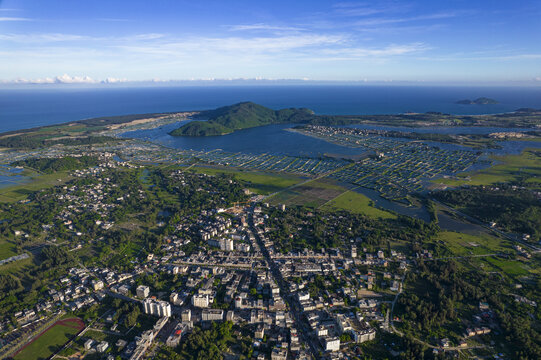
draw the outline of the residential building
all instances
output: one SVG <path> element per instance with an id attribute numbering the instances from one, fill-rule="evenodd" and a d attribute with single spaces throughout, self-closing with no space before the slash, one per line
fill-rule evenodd
<path id="1" fill-rule="evenodd" d="M 324 337 L 322 342 L 323 348 L 327 351 L 332 351 L 330 352 L 339 351 L 340 349 L 340 339 L 337 337 Z"/>
<path id="2" fill-rule="evenodd" d="M 144 309 L 145 314 L 155 315 L 161 317 L 171 317 L 171 306 L 168 302 L 150 299 L 146 299 L 143 303 Z"/>
<path id="3" fill-rule="evenodd" d="M 222 321 L 224 317 L 224 311 L 221 309 L 203 309 L 201 317 L 202 321 Z"/>
<path id="4" fill-rule="evenodd" d="M 194 307 L 207 308 L 209 305 L 209 298 L 208 294 L 194 294 L 192 298 L 192 304 Z"/>
<path id="5" fill-rule="evenodd" d="M 136 289 L 136 294 L 138 298 L 144 299 L 148 297 L 150 292 L 150 288 L 147 286 L 143 285 L 139 285 Z"/>

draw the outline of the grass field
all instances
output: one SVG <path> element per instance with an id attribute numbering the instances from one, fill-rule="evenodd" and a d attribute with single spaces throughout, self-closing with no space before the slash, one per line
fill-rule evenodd
<path id="1" fill-rule="evenodd" d="M 5 274 L 9 273 L 21 279 L 24 279 L 29 271 L 33 269 L 34 265 L 34 258 L 32 255 L 26 259 L 20 260 L 6 264 L 0 266 L 0 274 Z"/>
<path id="2" fill-rule="evenodd" d="M 304 180 L 301 178 L 296 176 L 285 174 L 258 172 L 252 172 L 236 170 L 216 168 L 204 167 L 197 166 L 190 169 L 200 173 L 212 175 L 224 173 L 233 175 L 236 179 L 246 184 L 246 187 L 256 194 L 268 195 L 294 185 Z"/>
<path id="3" fill-rule="evenodd" d="M 438 179 L 433 182 L 445 185 L 455 186 L 466 185 L 486 185 L 501 182 L 507 182 L 516 180 L 520 178 L 527 178 L 529 182 L 539 182 L 541 178 L 541 157 L 540 152 L 532 149 L 527 149 L 519 155 L 495 156 L 493 158 L 498 164 L 487 169 L 475 172 L 460 174 L 458 179 Z"/>
<path id="4" fill-rule="evenodd" d="M 325 204 L 321 209 L 330 210 L 346 210 L 355 213 L 363 214 L 373 218 L 397 218 L 394 214 L 371 206 L 371 201 L 367 196 L 353 191 L 347 191 Z"/>
<path id="5" fill-rule="evenodd" d="M 26 347 L 21 350 L 18 354 L 14 356 L 14 360 L 31 360 L 46 359 L 66 343 L 82 329 L 70 324 L 57 323 L 50 328 Z"/>
<path id="6" fill-rule="evenodd" d="M 485 233 L 477 235 L 467 234 L 459 232 L 443 231 L 437 235 L 437 241 L 443 242 L 448 249 L 455 255 L 475 255 L 495 253 L 499 253 L 504 251 L 508 251 L 512 249 L 511 245 L 508 241 L 494 237 Z"/>
<path id="7" fill-rule="evenodd" d="M 30 182 L 23 184 L 5 187 L 0 190 L 0 202 L 14 202 L 26 199 L 29 194 L 35 191 L 61 184 L 69 180 L 70 178 L 67 171 L 50 174 L 40 175 L 32 173 Z"/>
<path id="8" fill-rule="evenodd" d="M 318 208 L 348 190 L 341 186 L 337 185 L 334 181 L 326 179 L 319 179 L 285 190 L 269 198 L 269 203 L 274 204 L 296 205 L 300 205 L 314 208 Z"/>
<path id="9" fill-rule="evenodd" d="M 5 239 L 0 239 L 0 260 L 2 260 L 10 257 L 16 255 L 15 250 L 15 245 L 8 240 L 4 238 Z"/>
<path id="10" fill-rule="evenodd" d="M 500 258 L 493 257 L 483 259 L 485 261 L 506 274 L 512 276 L 525 276 L 530 274 L 529 268 L 521 262 L 516 260 L 508 260 Z"/>

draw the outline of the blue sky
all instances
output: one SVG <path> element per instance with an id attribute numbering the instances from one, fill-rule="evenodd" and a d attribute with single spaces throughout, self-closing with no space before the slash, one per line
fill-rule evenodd
<path id="1" fill-rule="evenodd" d="M 156 1 L 0 0 L 0 80 L 41 81 L 77 82 L 126 79 L 137 81 L 155 79 L 167 80 L 248 78 L 359 81 L 485 82 L 522 82 L 541 83 L 541 1 L 458 0 L 388 1 L 261 1 L 209 0 L 189 1 Z"/>

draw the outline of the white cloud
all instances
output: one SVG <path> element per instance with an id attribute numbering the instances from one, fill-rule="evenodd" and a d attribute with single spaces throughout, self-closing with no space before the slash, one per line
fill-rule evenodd
<path id="1" fill-rule="evenodd" d="M 110 77 L 109 77 L 102 81 L 102 83 L 110 84 L 117 83 L 127 82 L 128 80 L 124 78 L 122 79 Z"/>
<path id="2" fill-rule="evenodd" d="M 162 56 L 175 56 L 179 57 L 205 55 L 211 54 L 220 55 L 233 55 L 237 56 L 249 54 L 255 55 L 260 54 L 278 53 L 290 50 L 311 47 L 328 46 L 337 45 L 347 40 L 343 35 L 310 35 L 294 35 L 284 36 L 243 38 L 239 37 L 211 38 L 204 38 L 200 37 L 183 40 L 173 40 L 161 42 L 145 44 L 134 44 L 120 45 L 119 48 L 131 52 Z"/>
<path id="3" fill-rule="evenodd" d="M 143 41 L 160 39 L 164 37 L 164 34 L 154 33 L 150 33 L 136 34 L 127 36 L 117 37 L 112 36 L 108 37 L 100 37 L 74 34 L 58 33 L 28 33 L 24 34 L 20 33 L 8 33 L 6 34 L 0 34 L 0 40 L 22 43 L 33 43 L 56 42 L 83 41 L 110 42 Z"/>
<path id="4" fill-rule="evenodd" d="M 306 29 L 299 27 L 285 26 L 271 25 L 260 23 L 258 24 L 235 25 L 229 26 L 229 29 L 233 31 L 251 31 L 258 30 L 279 31 L 301 31 Z"/>
<path id="5" fill-rule="evenodd" d="M 427 20 L 435 20 L 451 18 L 458 16 L 456 12 L 442 12 L 440 13 L 429 14 L 409 17 L 391 18 L 373 18 L 364 20 L 360 20 L 355 23 L 355 25 L 360 26 L 375 26 L 380 25 L 402 23 L 407 22 Z"/>
<path id="6" fill-rule="evenodd" d="M 0 17 L 0 22 L 15 21 L 30 21 L 32 20 L 28 18 L 14 17 Z"/>
<path id="7" fill-rule="evenodd" d="M 343 60 L 372 57 L 373 58 L 384 58 L 420 52 L 427 50 L 429 47 L 422 43 L 415 43 L 411 44 L 402 44 L 404 45 L 393 44 L 380 48 L 369 48 L 357 47 L 337 49 L 328 49 L 321 52 L 324 54 L 333 56 L 332 60 Z"/>
<path id="8" fill-rule="evenodd" d="M 40 42 L 38 43 L 47 42 L 52 42 L 73 41 L 84 40 L 89 38 L 79 35 L 56 33 L 32 34 L 16 34 L 10 33 L 8 34 L 0 34 L 0 40 L 16 42 L 25 43 Z"/>
<path id="9" fill-rule="evenodd" d="M 338 3 L 333 5 L 333 13 L 340 16 L 355 17 L 361 17 L 384 13 L 389 12 L 395 12 L 400 10 L 404 8 L 404 5 L 399 5 L 395 3 L 391 4 L 378 4 L 376 7 L 375 5 L 368 3 L 344 2 L 342 3 Z"/>
<path id="10" fill-rule="evenodd" d="M 11 81 L 6 81 L 7 83 L 28 84 L 93 84 L 99 82 L 88 76 L 70 76 L 66 74 L 62 74 L 64 75 L 57 76 L 53 78 L 49 77 L 33 79 L 29 79 L 21 78 Z"/>

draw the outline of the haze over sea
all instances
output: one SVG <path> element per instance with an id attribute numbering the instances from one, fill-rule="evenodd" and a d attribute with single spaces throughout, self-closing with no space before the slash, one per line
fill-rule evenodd
<path id="1" fill-rule="evenodd" d="M 0 132 L 9 131 L 60 123 L 94 117 L 144 113 L 181 111 L 210 109 L 243 101 L 252 101 L 276 109 L 288 107 L 307 107 L 319 114 L 382 114 L 435 111 L 457 114 L 476 114 L 510 112 L 522 107 L 541 108 L 541 87 L 464 87 L 381 85 L 275 85 L 260 86 L 214 86 L 150 87 L 119 87 L 107 86 L 87 88 L 83 87 L 61 86 L 14 87 L 0 89 Z M 474 99 L 480 97 L 488 97 L 498 100 L 500 104 L 490 105 L 458 105 L 453 102 L 463 99 Z"/>

